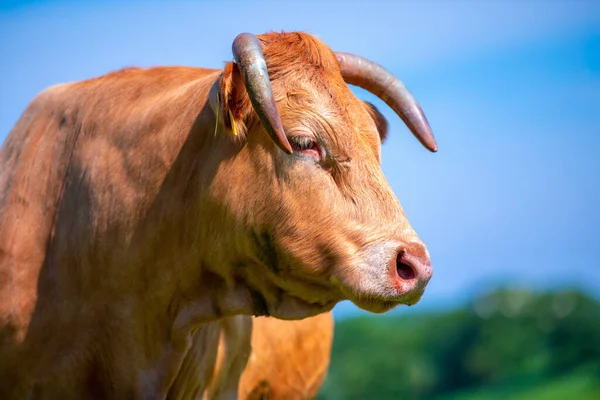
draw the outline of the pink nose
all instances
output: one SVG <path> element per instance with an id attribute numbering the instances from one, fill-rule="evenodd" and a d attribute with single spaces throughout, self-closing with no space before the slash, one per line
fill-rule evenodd
<path id="1" fill-rule="evenodd" d="M 416 296 L 420 297 L 427 284 L 431 278 L 433 271 L 426 251 L 423 245 L 419 244 L 402 247 L 398 250 L 395 260 L 392 261 L 395 265 L 396 282 L 403 295 L 410 297 Z"/>

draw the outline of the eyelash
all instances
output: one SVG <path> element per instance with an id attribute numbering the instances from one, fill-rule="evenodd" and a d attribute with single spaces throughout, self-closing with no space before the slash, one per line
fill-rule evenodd
<path id="1" fill-rule="evenodd" d="M 295 151 L 300 151 L 298 152 L 309 150 L 317 150 L 317 144 L 315 140 L 307 136 L 294 136 L 290 138 L 290 143 Z"/>

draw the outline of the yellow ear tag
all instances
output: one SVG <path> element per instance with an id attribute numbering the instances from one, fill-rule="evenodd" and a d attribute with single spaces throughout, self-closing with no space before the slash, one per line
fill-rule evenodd
<path id="1" fill-rule="evenodd" d="M 220 111 L 220 96 L 221 95 L 217 94 L 217 98 L 216 115 L 216 120 L 214 133 L 214 137 L 216 137 L 218 128 Z"/>
<path id="2" fill-rule="evenodd" d="M 236 136 L 238 135 L 236 127 L 235 122 L 232 115 L 230 108 L 228 111 L 232 129 L 234 136 Z"/>

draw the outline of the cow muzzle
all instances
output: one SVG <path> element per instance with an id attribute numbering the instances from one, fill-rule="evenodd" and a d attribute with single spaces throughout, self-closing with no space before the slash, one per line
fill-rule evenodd
<path id="1" fill-rule="evenodd" d="M 390 262 L 390 274 L 403 299 L 406 304 L 411 305 L 418 301 L 432 276 L 433 271 L 429 259 L 425 251 L 412 251 L 406 248 L 401 247 L 394 258 Z"/>
<path id="2" fill-rule="evenodd" d="M 360 252 L 358 265 L 353 268 L 349 268 L 342 278 L 342 289 L 349 299 L 362 309 L 377 313 L 384 312 L 400 304 L 411 305 L 416 304 L 421 298 L 433 272 L 428 253 L 425 247 L 420 241 L 416 241 L 403 244 L 393 241 L 387 241 L 382 243 L 372 244 Z"/>

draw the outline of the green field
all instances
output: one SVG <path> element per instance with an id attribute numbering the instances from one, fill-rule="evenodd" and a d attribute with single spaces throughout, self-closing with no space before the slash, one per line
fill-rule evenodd
<path id="1" fill-rule="evenodd" d="M 329 375 L 318 397 L 322 400 L 353 399 L 429 399 L 462 400 L 503 399 L 564 399 L 571 395 L 580 399 L 600 399 L 600 305 L 594 300 L 578 292 L 534 293 L 522 290 L 502 290 L 477 298 L 465 308 L 446 313 L 418 315 L 409 317 L 389 316 L 371 316 L 344 320 L 337 323 Z"/>

